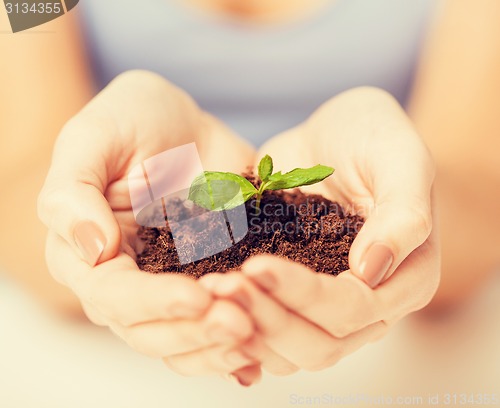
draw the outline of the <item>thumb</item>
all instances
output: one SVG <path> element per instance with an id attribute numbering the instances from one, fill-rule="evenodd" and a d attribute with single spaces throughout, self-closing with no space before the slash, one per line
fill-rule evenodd
<path id="1" fill-rule="evenodd" d="M 48 184 L 47 188 L 43 190 L 39 197 L 38 205 L 39 217 L 48 227 L 66 240 L 90 266 L 109 260 L 117 254 L 121 238 L 120 229 L 109 205 L 100 190 L 94 186 L 78 181 L 61 184 Z"/>
<path id="2" fill-rule="evenodd" d="M 373 288 L 388 278 L 408 255 L 425 242 L 431 233 L 432 227 L 432 192 L 433 170 L 429 169 L 429 173 L 425 171 L 420 176 L 418 182 L 415 178 L 413 183 L 407 179 L 405 185 L 399 183 L 394 179 L 384 178 L 383 182 L 388 188 L 380 195 L 375 194 L 375 204 L 353 243 L 349 255 L 349 263 L 351 272 Z"/>
<path id="3" fill-rule="evenodd" d="M 106 162 L 108 157 L 103 139 L 96 141 L 97 145 L 88 141 L 89 137 L 82 137 L 79 133 L 67 128 L 62 132 L 55 149 L 51 166 L 43 188 L 38 198 L 38 211 L 39 217 L 46 226 L 65 239 L 89 265 L 94 266 L 98 263 L 106 261 L 114 257 L 118 251 L 121 239 L 121 232 L 112 210 L 104 195 L 108 183 Z M 104 147 L 98 149 L 98 144 Z"/>

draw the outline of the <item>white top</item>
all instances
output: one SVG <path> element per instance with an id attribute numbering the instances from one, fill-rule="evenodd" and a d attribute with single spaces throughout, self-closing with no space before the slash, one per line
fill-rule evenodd
<path id="1" fill-rule="evenodd" d="M 322 103 L 342 91 L 357 86 L 368 85 L 380 87 L 390 92 L 403 104 L 407 95 L 427 23 L 436 2 L 431 0 L 335 0 L 325 9 L 302 21 L 274 26 L 261 27 L 250 24 L 241 24 L 184 6 L 181 1 L 165 0 L 144 0 L 140 2 L 128 0 L 84 0 L 79 6 L 98 84 L 102 87 L 121 72 L 135 68 L 148 69 L 159 73 L 191 94 L 202 107 L 214 114 L 255 144 L 260 145 L 268 138 L 303 121 Z"/>

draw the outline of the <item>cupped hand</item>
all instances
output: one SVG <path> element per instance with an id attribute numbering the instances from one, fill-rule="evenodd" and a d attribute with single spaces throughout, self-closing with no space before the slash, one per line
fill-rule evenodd
<path id="1" fill-rule="evenodd" d="M 200 110 L 187 95 L 157 75 L 138 70 L 119 76 L 64 127 L 56 143 L 51 167 L 39 199 L 39 216 L 49 229 L 46 251 L 47 262 L 51 273 L 57 281 L 71 288 L 80 300 L 89 319 L 97 324 L 107 326 L 139 352 L 161 358 L 177 372 L 187 375 L 226 373 L 255 362 L 244 353 L 245 342 L 253 335 L 253 322 L 234 302 L 216 299 L 194 280 L 179 274 L 152 275 L 139 270 L 135 262 L 137 225 L 132 214 L 127 178 L 130 169 L 152 156 L 179 145 L 195 142 L 204 167 L 240 171 L 255 159 L 253 149 L 213 118 Z M 254 379 L 260 370 L 254 368 Z"/>
<path id="2" fill-rule="evenodd" d="M 365 217 L 366 221 L 352 245 L 349 256 L 350 269 L 336 277 L 316 273 L 301 265 L 272 256 L 264 256 L 251 259 L 244 265 L 242 273 L 236 272 L 221 276 L 208 276 L 201 282 L 221 299 L 247 299 L 241 303 L 254 319 L 261 342 L 251 350 L 266 369 L 277 374 L 288 374 L 299 368 L 315 370 L 327 367 L 366 343 L 381 337 L 391 325 L 410 313 L 423 308 L 431 299 L 439 283 L 440 260 L 436 228 L 433 224 L 432 186 L 434 177 L 434 164 L 426 147 L 395 100 L 383 91 L 371 88 L 359 88 L 344 93 L 327 102 L 305 123 L 276 137 L 262 147 L 260 156 L 267 154 L 274 158 L 275 169 L 286 171 L 296 167 L 309 167 L 319 163 L 336 168 L 334 175 L 318 185 L 308 186 L 304 191 L 321 194 L 340 203 L 347 209 Z"/>

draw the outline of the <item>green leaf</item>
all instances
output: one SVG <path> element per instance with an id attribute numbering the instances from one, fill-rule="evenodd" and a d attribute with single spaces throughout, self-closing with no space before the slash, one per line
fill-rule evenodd
<path id="1" fill-rule="evenodd" d="M 322 181 L 333 173 L 334 169 L 330 167 L 321 165 L 317 165 L 308 169 L 297 168 L 284 174 L 277 172 L 269 177 L 264 190 L 276 190 L 293 188 L 317 183 Z"/>
<path id="2" fill-rule="evenodd" d="M 273 170 L 273 163 L 272 159 L 269 155 L 265 155 L 261 160 L 258 167 L 258 172 L 259 176 L 262 181 L 267 181 Z"/>
<path id="3" fill-rule="evenodd" d="M 256 189 L 246 178 L 232 173 L 218 172 L 211 172 L 205 171 L 204 173 L 196 177 L 192 183 L 189 192 L 188 199 L 192 201 L 197 205 L 208 210 L 214 210 L 218 211 L 232 209 L 242 204 L 258 192 Z"/>

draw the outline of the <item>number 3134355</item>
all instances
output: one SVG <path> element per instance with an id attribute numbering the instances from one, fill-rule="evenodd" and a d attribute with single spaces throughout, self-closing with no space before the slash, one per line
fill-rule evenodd
<path id="1" fill-rule="evenodd" d="M 33 14 L 60 14 L 62 11 L 61 7 L 61 3 L 47 3 L 41 2 L 36 4 L 20 3 L 5 3 L 6 9 L 8 14 L 26 14 L 30 13 Z"/>

